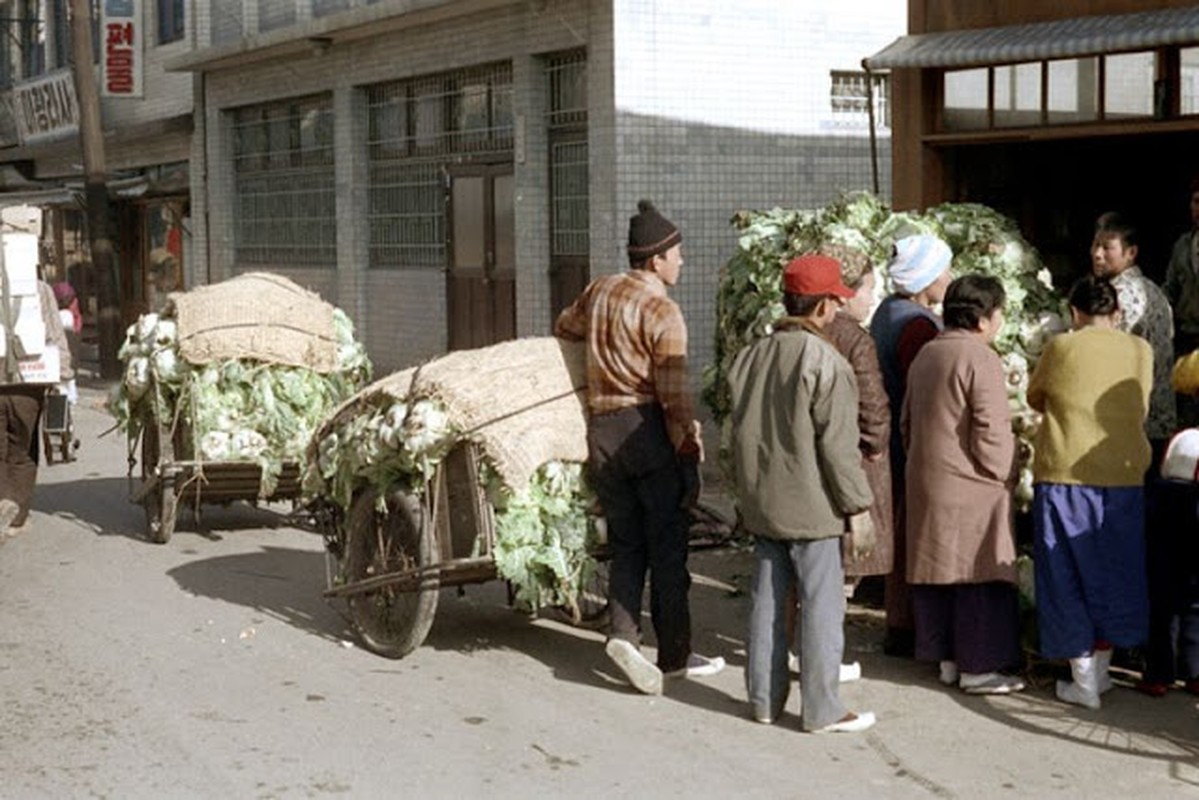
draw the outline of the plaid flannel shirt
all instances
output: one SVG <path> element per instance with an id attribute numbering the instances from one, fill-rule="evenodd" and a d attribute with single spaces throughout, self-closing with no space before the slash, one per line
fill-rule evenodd
<path id="1" fill-rule="evenodd" d="M 625 273 L 606 276 L 593 281 L 557 319 L 553 333 L 560 338 L 587 343 L 588 412 L 594 416 L 653 402 L 662 405 L 670 438 L 680 453 L 700 453 L 699 431 L 688 386 L 687 353 L 687 329 L 678 305 L 667 296 L 665 285 L 655 273 L 635 269 Z"/>

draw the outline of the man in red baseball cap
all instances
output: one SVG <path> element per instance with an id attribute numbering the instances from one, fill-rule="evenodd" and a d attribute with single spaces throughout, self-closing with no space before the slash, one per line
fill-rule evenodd
<path id="1" fill-rule="evenodd" d="M 785 603 L 791 583 L 797 584 L 800 602 L 802 728 L 814 732 L 859 732 L 874 725 L 874 714 L 849 712 L 839 699 L 839 676 L 844 644 L 842 537 L 849 533 L 848 547 L 861 551 L 873 545 L 869 510 L 873 499 L 859 453 L 858 393 L 852 367 L 820 333 L 854 292 L 842 283 L 840 263 L 832 257 L 802 254 L 787 265 L 782 278 L 787 315 L 771 334 L 746 347 L 736 356 L 728 377 L 732 394 L 732 450 L 735 486 L 744 527 L 756 539 L 747 674 L 749 698 L 755 720 L 773 724 L 784 710 L 790 689 Z"/>

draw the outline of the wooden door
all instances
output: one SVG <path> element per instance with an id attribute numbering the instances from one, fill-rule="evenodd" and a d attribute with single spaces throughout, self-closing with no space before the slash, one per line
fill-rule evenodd
<path id="1" fill-rule="evenodd" d="M 449 345 L 450 350 L 478 348 L 516 337 L 514 181 L 511 164 L 453 168 L 449 174 L 449 260 L 447 290 L 448 303 Z"/>

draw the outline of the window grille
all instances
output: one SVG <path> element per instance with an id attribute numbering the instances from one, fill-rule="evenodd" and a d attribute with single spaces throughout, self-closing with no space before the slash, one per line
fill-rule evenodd
<path id="1" fill-rule="evenodd" d="M 313 0 L 312 13 L 314 17 L 320 17 L 325 16 L 345 10 L 349 7 L 349 0 Z"/>
<path id="2" fill-rule="evenodd" d="M 831 75 L 830 102 L 834 119 L 844 124 L 865 125 L 869 122 L 868 108 L 867 73 L 863 71 L 854 71 L 832 70 Z M 874 99 L 874 111 L 876 125 L 881 128 L 890 128 L 890 107 L 889 74 L 871 74 Z"/>
<path id="3" fill-rule="evenodd" d="M 296 23 L 296 3 L 292 0 L 258 0 L 258 32 L 265 32 L 292 25 Z"/>
<path id="4" fill-rule="evenodd" d="M 446 214 L 442 165 L 452 160 L 510 158 L 513 144 L 513 94 L 511 65 L 503 63 L 366 87 L 368 123 L 368 189 L 370 266 L 405 267 L 443 267 L 446 262 Z"/>
<path id="5" fill-rule="evenodd" d="M 185 31 L 185 5 L 184 0 L 157 0 L 158 43 L 161 45 L 182 39 Z"/>
<path id="6" fill-rule="evenodd" d="M 546 111 L 550 136 L 549 153 L 551 213 L 550 217 L 551 256 L 589 256 L 589 150 L 587 136 L 586 54 L 583 50 L 548 56 L 545 61 Z"/>
<path id="7" fill-rule="evenodd" d="M 587 125 L 587 77 L 585 52 L 581 50 L 549 56 L 546 60 L 546 75 L 548 123 L 551 128 L 581 124 Z"/>
<path id="8" fill-rule="evenodd" d="M 336 260 L 336 225 L 332 103 L 328 94 L 248 107 L 232 111 L 235 185 L 235 250 L 238 263 L 333 264 Z"/>

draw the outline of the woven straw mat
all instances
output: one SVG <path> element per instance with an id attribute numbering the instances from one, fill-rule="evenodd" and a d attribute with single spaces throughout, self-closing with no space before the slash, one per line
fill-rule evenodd
<path id="1" fill-rule="evenodd" d="M 325 420 L 310 446 L 310 455 L 325 435 L 355 413 L 369 413 L 384 403 L 385 399 L 413 401 L 426 398 L 440 400 L 461 437 L 477 442 L 506 485 L 518 491 L 526 487 L 533 473 L 542 465 L 552 460 L 586 462 L 585 351 L 582 344 L 565 342 L 549 337 L 519 339 L 480 349 L 453 352 L 416 367 L 397 372 L 372 384 L 344 403 Z"/>
<path id="2" fill-rule="evenodd" d="M 171 293 L 169 300 L 175 309 L 180 354 L 189 362 L 196 365 L 233 359 L 254 359 L 265 363 L 305 367 L 323 374 L 336 370 L 337 345 L 333 325 L 333 307 L 314 293 L 299 286 L 283 276 L 262 272 L 245 273 L 222 283 L 199 287 L 185 293 Z"/>

